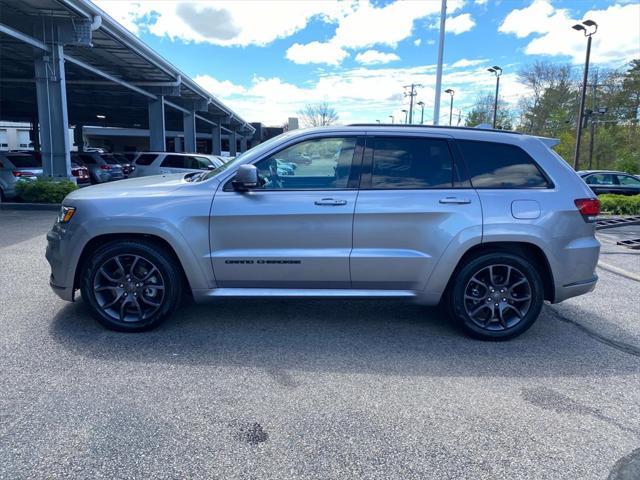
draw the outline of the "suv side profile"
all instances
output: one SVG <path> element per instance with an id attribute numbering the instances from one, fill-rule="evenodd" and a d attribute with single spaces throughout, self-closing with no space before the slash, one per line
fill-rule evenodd
<path id="1" fill-rule="evenodd" d="M 426 305 L 445 304 L 451 317 L 471 336 L 501 341 L 523 333 L 536 321 L 545 300 L 554 303 L 594 290 L 599 249 L 593 222 L 599 211 L 598 200 L 574 171 L 550 147 L 553 141 L 509 132 L 463 128 L 369 125 L 355 125 L 291 131 L 265 142 L 212 171 L 132 179 L 72 192 L 65 200 L 59 218 L 48 235 L 47 257 L 52 269 L 50 285 L 61 298 L 72 301 L 78 288 L 96 319 L 109 328 L 122 331 L 143 331 L 154 327 L 176 310 L 184 291 L 189 292 L 198 303 L 221 297 L 345 297 L 404 298 Z M 283 160 L 311 158 L 286 175 L 281 175 Z"/>
<path id="2" fill-rule="evenodd" d="M 145 152 L 138 155 L 135 161 L 135 168 L 130 177 L 140 177 L 154 175 L 196 172 L 200 170 L 208 170 L 217 168 L 230 159 L 218 156 L 202 154 L 191 154 L 167 152 Z"/>

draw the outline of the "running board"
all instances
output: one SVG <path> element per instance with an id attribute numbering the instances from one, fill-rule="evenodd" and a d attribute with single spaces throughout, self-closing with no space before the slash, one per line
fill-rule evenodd
<path id="1" fill-rule="evenodd" d="M 346 297 L 397 298 L 415 297 L 415 292 L 408 290 L 380 290 L 358 289 L 298 289 L 264 288 L 218 288 L 206 292 L 203 296 L 210 297 L 317 297 Z"/>

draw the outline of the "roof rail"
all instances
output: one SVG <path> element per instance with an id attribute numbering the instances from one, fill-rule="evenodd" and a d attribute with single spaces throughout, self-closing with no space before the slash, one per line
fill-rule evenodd
<path id="1" fill-rule="evenodd" d="M 387 127 L 409 127 L 422 128 L 445 129 L 465 130 L 474 131 L 482 130 L 485 131 L 490 131 L 498 133 L 504 133 L 522 135 L 522 132 L 489 128 L 485 128 L 483 124 L 476 127 L 447 126 L 443 125 L 430 125 L 408 124 L 370 123 L 355 123 L 346 125 L 346 126 L 361 127 L 378 127 L 382 126 Z"/>

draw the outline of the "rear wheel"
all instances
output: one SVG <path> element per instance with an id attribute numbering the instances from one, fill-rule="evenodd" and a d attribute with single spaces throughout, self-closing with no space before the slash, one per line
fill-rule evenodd
<path id="1" fill-rule="evenodd" d="M 182 280 L 181 273 L 172 255 L 161 246 L 135 241 L 117 241 L 108 244 L 97 250 L 86 262 L 81 275 L 81 289 L 82 297 L 88 304 L 95 318 L 106 327 L 114 330 L 132 332 L 148 330 L 157 326 L 175 310 L 179 303 L 182 292 Z"/>
<path id="2" fill-rule="evenodd" d="M 544 301 L 544 291 L 542 281 L 537 269 L 530 261 L 520 256 L 509 253 L 492 252 L 474 258 L 457 272 L 448 300 L 449 311 L 453 317 L 462 327 L 466 333 L 474 337 L 487 340 L 506 340 L 519 335 L 531 327 L 539 315 Z"/>

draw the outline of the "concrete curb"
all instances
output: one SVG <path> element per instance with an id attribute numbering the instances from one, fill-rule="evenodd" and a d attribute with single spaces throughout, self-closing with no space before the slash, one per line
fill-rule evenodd
<path id="1" fill-rule="evenodd" d="M 32 203 L 20 203 L 0 202 L 0 210 L 34 210 L 57 211 L 61 208 L 61 204 Z"/>

